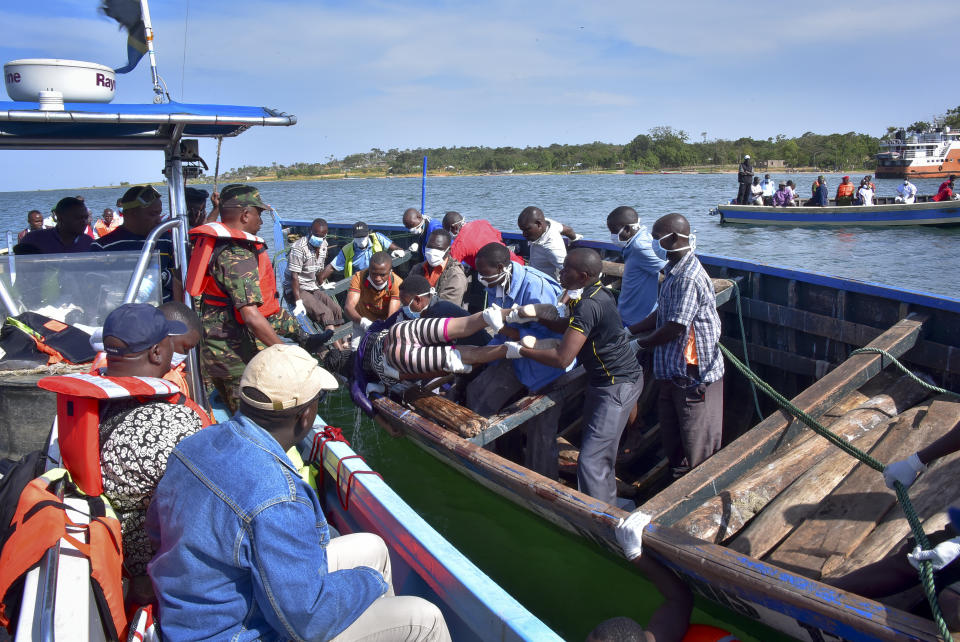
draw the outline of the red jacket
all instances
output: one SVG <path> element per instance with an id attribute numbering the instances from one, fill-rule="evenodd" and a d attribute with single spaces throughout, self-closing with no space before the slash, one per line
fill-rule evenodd
<path id="1" fill-rule="evenodd" d="M 466 264 L 472 269 L 476 269 L 475 258 L 478 251 L 484 246 L 493 242 L 504 244 L 501 233 L 486 220 L 477 220 L 465 223 L 453 241 L 451 248 L 450 255 L 456 260 Z M 525 260 L 511 252 L 511 260 L 523 265 Z"/>

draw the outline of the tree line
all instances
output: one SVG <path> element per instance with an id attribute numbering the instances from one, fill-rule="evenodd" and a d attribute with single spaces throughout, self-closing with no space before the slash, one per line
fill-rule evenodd
<path id="1" fill-rule="evenodd" d="M 734 140 L 708 138 L 707 132 L 701 132 L 698 139 L 693 139 L 688 132 L 668 126 L 657 126 L 623 144 L 597 142 L 575 145 L 560 144 L 522 148 L 477 146 L 381 150 L 377 148 L 339 158 L 329 155 L 325 161 L 233 168 L 224 174 L 224 180 L 243 180 L 248 177 L 289 177 L 358 175 L 406 175 L 420 173 L 424 156 L 428 156 L 428 171 L 449 173 L 601 171 L 605 170 L 648 171 L 685 168 L 697 168 L 708 171 L 736 165 L 748 153 L 756 164 L 772 160 L 782 160 L 787 168 L 813 168 L 825 171 L 839 171 L 847 169 L 873 168 L 881 139 L 858 132 L 823 134 L 807 132 L 798 137 L 777 136 L 764 139 L 745 137 Z M 895 137 L 900 130 L 919 132 L 932 128 L 930 122 L 919 121 L 907 126 L 891 126 L 883 137 Z M 960 105 L 936 121 L 935 125 L 960 129 Z"/>

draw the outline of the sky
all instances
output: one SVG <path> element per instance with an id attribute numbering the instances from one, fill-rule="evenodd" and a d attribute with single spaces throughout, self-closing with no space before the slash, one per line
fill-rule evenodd
<path id="1" fill-rule="evenodd" d="M 862 5 L 812 1 L 802 3 L 614 0 L 603 1 L 388 2 L 293 0 L 156 0 L 151 6 L 159 71 L 174 101 L 269 106 L 299 117 L 293 128 L 262 128 L 224 142 L 220 166 L 321 161 L 371 149 L 482 145 L 516 147 L 597 141 L 623 143 L 659 124 L 683 129 L 694 139 L 754 137 L 857 131 L 879 136 L 890 126 L 928 119 L 960 104 L 960 89 L 955 64 L 960 5 L 956 0 L 876 1 Z M 32 57 L 80 59 L 118 67 L 126 62 L 125 36 L 113 21 L 97 13 L 98 0 L 35 0 L 0 4 L 0 62 Z M 92 186 L 157 179 L 162 161 L 157 153 L 114 153 L 1 151 L 0 191 Z M 116 103 L 147 103 L 153 96 L 146 57 L 132 73 L 118 77 Z M 215 143 L 203 140 L 200 151 L 213 168 Z"/>

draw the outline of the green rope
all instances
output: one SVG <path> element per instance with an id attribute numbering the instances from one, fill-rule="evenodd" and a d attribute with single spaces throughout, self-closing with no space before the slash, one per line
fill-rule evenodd
<path id="1" fill-rule="evenodd" d="M 833 433 L 775 390 L 735 356 L 731 351 L 721 344 L 720 349 L 729 361 L 749 380 L 775 401 L 781 408 L 798 419 L 824 438 L 865 464 L 881 473 L 885 470 L 885 465 Z M 920 564 L 920 580 L 927 598 L 935 624 L 942 639 L 946 642 L 952 642 L 953 638 L 942 616 L 935 590 L 932 565 L 927 561 Z M 906 489 L 900 482 L 894 482 L 897 498 L 906 517 L 918 545 L 925 550 L 930 549 L 930 543 L 924 532 Z M 863 348 L 853 352 L 850 356 L 860 353 L 877 353 L 888 357 L 903 370 L 908 372 L 894 357 L 885 351 L 874 348 Z M 908 371 L 912 378 L 928 389 L 958 396 L 954 393 L 936 387 L 924 382 Z"/>
<path id="2" fill-rule="evenodd" d="M 875 354 L 879 354 L 890 360 L 893 364 L 913 381 L 925 389 L 938 394 L 960 398 L 960 394 L 931 384 L 923 380 L 912 372 L 895 357 L 885 350 L 879 348 L 869 347 L 863 347 L 850 352 L 850 356 L 870 353 Z"/>

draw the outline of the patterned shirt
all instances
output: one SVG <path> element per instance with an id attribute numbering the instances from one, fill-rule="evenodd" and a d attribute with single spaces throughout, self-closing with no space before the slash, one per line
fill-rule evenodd
<path id="1" fill-rule="evenodd" d="M 689 252 L 675 265 L 668 264 L 665 270 L 666 277 L 660 287 L 657 329 L 670 322 L 684 325 L 685 331 L 669 342 L 655 347 L 654 358 L 654 377 L 660 380 L 672 380 L 689 383 L 684 350 L 688 342 L 691 324 L 695 338 L 700 380 L 706 384 L 719 380 L 724 374 L 723 358 L 718 346 L 721 328 L 720 318 L 716 310 L 715 292 L 711 281 L 693 252 Z"/>
<path id="2" fill-rule="evenodd" d="M 174 447 L 184 438 L 200 430 L 202 426 L 200 417 L 190 408 L 162 401 L 144 403 L 134 400 L 125 400 L 108 405 L 104 408 L 100 428 L 100 452 L 104 494 L 109 500 L 120 522 L 125 565 L 132 575 L 145 575 L 147 564 L 155 553 L 144 528 L 146 512 L 160 479 L 166 470 L 167 460 Z"/>
<path id="3" fill-rule="evenodd" d="M 288 268 L 290 272 L 297 275 L 301 289 L 307 291 L 314 291 L 320 288 L 316 280 L 317 273 L 324 269 L 328 246 L 325 238 L 319 248 L 314 248 L 308 244 L 308 235 L 297 240 L 291 247 L 288 262 Z"/>

